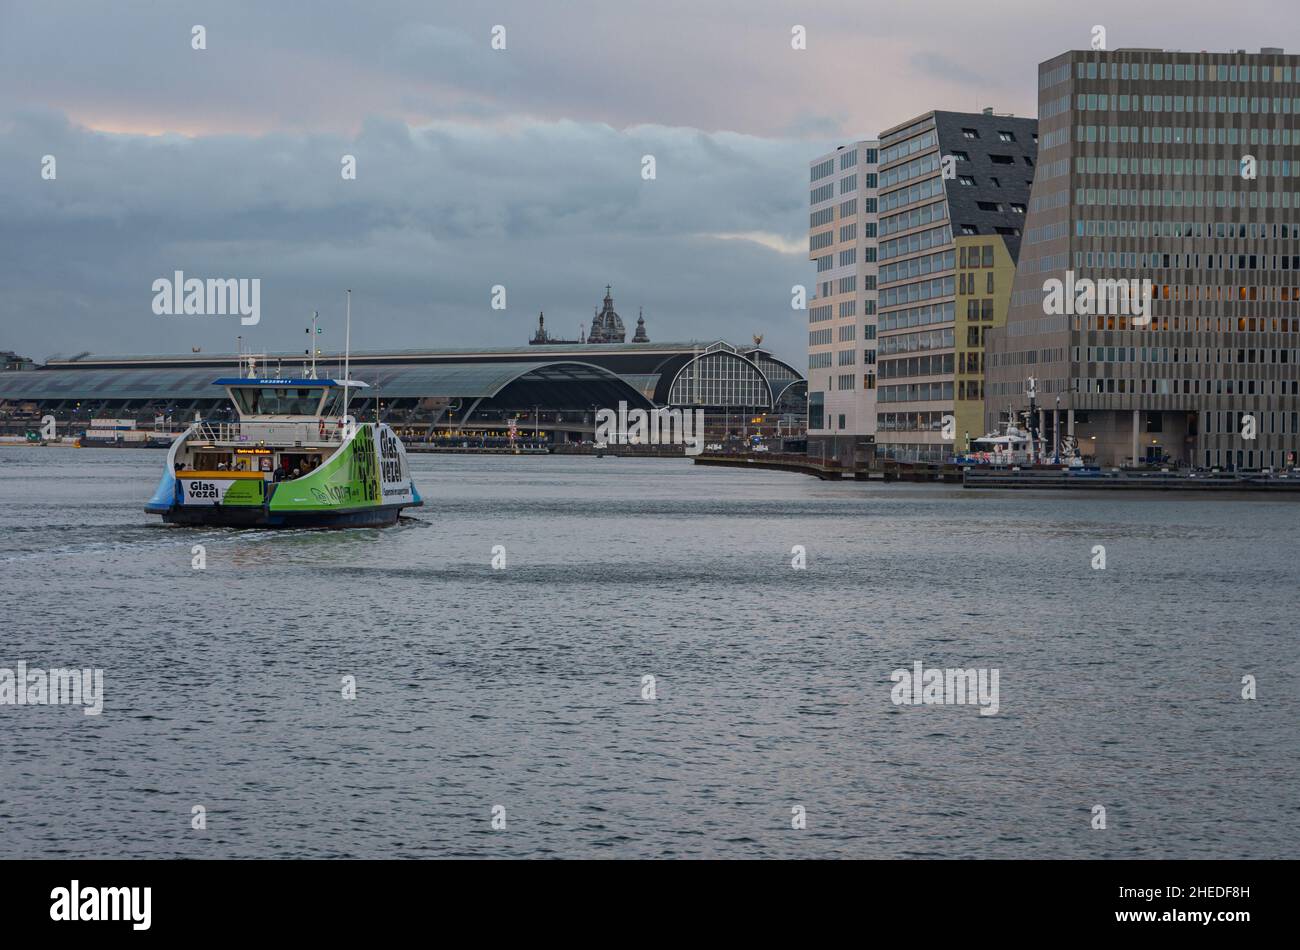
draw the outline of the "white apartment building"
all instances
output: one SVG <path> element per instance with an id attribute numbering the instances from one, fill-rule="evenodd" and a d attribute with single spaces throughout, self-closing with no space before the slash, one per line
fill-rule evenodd
<path id="1" fill-rule="evenodd" d="M 876 429 L 877 180 L 878 142 L 861 140 L 810 161 L 810 204 L 809 255 L 816 268 L 815 283 L 808 296 L 809 363 L 807 380 L 809 393 L 808 456 L 850 460 L 869 457 Z"/>

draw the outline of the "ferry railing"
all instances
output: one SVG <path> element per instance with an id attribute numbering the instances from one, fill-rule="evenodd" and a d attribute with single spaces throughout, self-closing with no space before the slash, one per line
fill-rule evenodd
<path id="1" fill-rule="evenodd" d="M 333 421 L 319 422 L 224 422 L 198 421 L 191 428 L 194 441 L 217 444 L 254 445 L 261 443 L 294 445 L 301 444 L 342 443 L 344 430 Z"/>

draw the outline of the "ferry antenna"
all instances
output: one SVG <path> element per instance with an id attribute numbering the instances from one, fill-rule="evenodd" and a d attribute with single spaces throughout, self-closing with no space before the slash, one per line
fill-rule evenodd
<path id="1" fill-rule="evenodd" d="M 344 386 L 345 392 L 343 410 L 344 423 L 346 424 L 350 399 L 350 312 L 351 289 L 346 289 L 345 355 L 344 374 Z"/>

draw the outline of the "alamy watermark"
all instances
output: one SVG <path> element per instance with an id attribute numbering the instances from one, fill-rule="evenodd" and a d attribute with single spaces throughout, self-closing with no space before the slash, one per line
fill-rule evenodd
<path id="1" fill-rule="evenodd" d="M 257 325 L 260 321 L 260 278 L 210 278 L 206 279 L 186 278 L 182 271 L 175 271 L 173 279 L 163 278 L 156 279 L 151 286 L 155 294 L 152 305 L 155 315 L 240 315 L 242 325 Z"/>
<path id="2" fill-rule="evenodd" d="M 56 887 L 51 892 L 50 919 L 57 922 L 72 921 L 119 921 L 130 922 L 134 931 L 149 931 L 151 924 L 151 887 L 98 887 L 82 885 L 79 880 L 73 879 L 68 887 Z"/>
<path id="3" fill-rule="evenodd" d="M 24 661 L 19 661 L 15 668 L 0 668 L 0 705 L 82 705 L 85 716 L 98 715 L 103 711 L 103 669 L 29 669 Z"/>
<path id="4" fill-rule="evenodd" d="M 900 669 L 893 671 L 890 678 L 895 684 L 891 690 L 891 699 L 894 705 L 978 705 L 980 716 L 996 715 L 999 710 L 999 669 L 928 668 L 920 661 L 915 661 L 912 670 Z"/>
<path id="5" fill-rule="evenodd" d="M 1144 326 L 1151 321 L 1152 281 L 1148 278 L 1105 278 L 1094 280 L 1090 278 L 1076 278 L 1072 270 L 1067 270 L 1064 281 L 1054 277 L 1044 281 L 1042 288 L 1044 292 L 1043 310 L 1046 315 L 1132 315 L 1134 326 Z"/>
<path id="6" fill-rule="evenodd" d="M 704 413 L 703 409 L 687 410 L 657 408 L 652 410 L 633 409 L 629 410 L 625 401 L 620 401 L 617 410 L 605 408 L 596 412 L 595 442 L 607 445 L 685 445 L 685 455 L 694 456 L 702 454 L 704 441 Z"/>

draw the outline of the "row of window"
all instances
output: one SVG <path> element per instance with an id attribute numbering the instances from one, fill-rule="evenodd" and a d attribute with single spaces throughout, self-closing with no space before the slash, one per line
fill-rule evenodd
<path id="1" fill-rule="evenodd" d="M 1243 416 L 1250 415 L 1254 417 L 1258 434 L 1300 434 L 1300 413 L 1281 411 L 1264 411 L 1252 413 L 1237 411 L 1211 410 L 1202 413 L 1202 433 L 1209 435 L 1226 435 L 1239 436 L 1243 429 Z"/>
<path id="2" fill-rule="evenodd" d="M 954 344 L 954 331 L 952 326 L 941 328 L 880 338 L 880 356 L 891 355 L 895 353 L 914 352 L 936 349 L 952 348 Z"/>
<path id="3" fill-rule="evenodd" d="M 1221 333 L 1244 332 L 1300 333 L 1300 319 L 1281 317 L 1234 317 L 1191 315 L 1153 315 L 1149 324 L 1132 327 L 1134 331 L 1151 332 L 1166 332 L 1171 331 Z M 1051 321 L 1071 319 L 1073 330 L 1122 331 L 1130 329 L 1128 322 L 1130 317 L 1111 315 L 1095 315 L 1083 316 L 1075 315 L 1071 317 L 1052 317 Z"/>
<path id="4" fill-rule="evenodd" d="M 1100 394 L 1137 395 L 1300 395 L 1300 381 L 1290 380 L 1180 379 L 1139 379 L 1110 377 L 1106 378 L 1076 378 L 1076 386 L 1079 392 Z"/>
<path id="5" fill-rule="evenodd" d="M 879 243 L 879 260 L 884 261 L 896 257 L 952 243 L 951 226 L 945 225 L 940 227 L 929 229 Z"/>
<path id="6" fill-rule="evenodd" d="M 942 194 L 945 190 L 942 177 L 935 176 L 916 184 L 882 195 L 879 200 L 879 213 L 886 213 L 916 202 Z"/>
<path id="7" fill-rule="evenodd" d="M 979 244 L 977 245 L 963 245 L 960 249 L 959 266 L 963 268 L 990 268 L 994 266 L 995 250 L 993 244 Z"/>
<path id="8" fill-rule="evenodd" d="M 880 267 L 878 277 L 881 285 L 953 269 L 956 256 L 953 248 L 938 253 L 917 257 Z"/>
<path id="9" fill-rule="evenodd" d="M 987 157 L 993 165 L 1011 166 L 1015 165 L 1015 157 L 991 152 Z M 957 163 L 970 162 L 969 153 L 959 150 L 954 150 L 951 155 Z M 1025 166 L 1034 167 L 1034 160 L 1029 156 L 1022 156 L 1022 160 Z M 996 178 L 993 181 L 996 187 L 1000 187 Z"/>
<path id="10" fill-rule="evenodd" d="M 929 412 L 895 413 L 881 413 L 877 415 L 876 422 L 877 431 L 941 431 L 943 427 L 944 412 Z"/>
<path id="11" fill-rule="evenodd" d="M 923 443 L 917 444 L 884 442 L 877 440 L 877 457 L 906 462 L 939 462 L 946 461 L 952 454 L 951 448 L 943 444 L 938 445 Z"/>
<path id="12" fill-rule="evenodd" d="M 878 296 L 880 308 L 886 308 L 944 296 L 952 296 L 955 292 L 955 277 L 950 276 L 921 281 L 880 290 Z"/>
<path id="13" fill-rule="evenodd" d="M 1142 63 L 1114 62 L 1109 63 L 1079 62 L 1076 66 L 1076 79 L 1115 79 L 1132 80 L 1220 82 L 1293 82 L 1292 67 L 1224 64 L 1186 64 L 1151 62 Z M 1294 77 L 1300 81 L 1300 73 Z"/>
<path id="14" fill-rule="evenodd" d="M 1109 155 L 1075 157 L 1075 172 L 1081 174 L 1133 174 L 1217 176 L 1238 178 L 1241 172 L 1239 159 L 1170 158 L 1132 157 Z M 1300 161 L 1260 159 L 1256 166 L 1257 177 L 1300 177 Z"/>
<path id="15" fill-rule="evenodd" d="M 1257 190 L 1241 191 L 1214 191 L 1155 189 L 1111 189 L 1077 188 L 1075 194 L 1075 206 L 1149 207 L 1248 208 L 1300 208 L 1300 192 L 1279 191 L 1263 192 Z"/>
<path id="16" fill-rule="evenodd" d="M 1178 145 L 1281 145 L 1284 128 L 1235 127 L 1181 127 L 1109 125 L 1079 125 L 1076 129 L 1077 141 L 1088 143 L 1107 142 Z"/>
<path id="17" fill-rule="evenodd" d="M 1007 226 L 995 226 L 991 229 L 991 233 L 1008 236 L 1018 236 L 1022 233 L 1020 228 Z M 964 236 L 972 236 L 980 234 L 979 226 L 972 224 L 960 224 L 957 232 Z"/>
<path id="18" fill-rule="evenodd" d="M 1255 364 L 1294 365 L 1300 362 L 1300 349 L 1206 347 L 1076 346 L 1071 349 L 1074 362 L 1098 363 L 1205 364 L 1231 364 L 1246 365 Z"/>
<path id="19" fill-rule="evenodd" d="M 952 300 L 943 303 L 900 310 L 881 315 L 879 319 L 879 328 L 884 331 L 953 322 L 955 318 L 955 305 Z"/>
<path id="20" fill-rule="evenodd" d="M 881 379 L 906 378 L 921 376 L 952 375 L 954 367 L 954 353 L 948 353 L 881 361 L 879 369 Z"/>
<path id="21" fill-rule="evenodd" d="M 953 400 L 954 386 L 952 381 L 944 382 L 922 383 L 880 386 L 878 392 L 878 401 L 883 403 L 896 402 L 922 402 L 949 401 Z"/>
<path id="22" fill-rule="evenodd" d="M 880 150 L 879 165 L 886 165 L 905 157 L 935 146 L 937 141 L 935 133 L 932 129 L 923 134 Z M 911 128 L 921 128 L 923 124 L 919 124 Z M 908 129 L 899 134 L 906 134 L 912 129 Z"/>
<path id="23" fill-rule="evenodd" d="M 1081 218 L 1076 221 L 1077 236 L 1225 239 L 1237 238 L 1255 240 L 1300 240 L 1300 224 L 1259 222 L 1212 222 Z"/>
<path id="24" fill-rule="evenodd" d="M 999 141 L 1005 143 L 1014 143 L 1016 140 L 1014 132 L 1005 130 L 998 130 L 996 133 Z M 977 140 L 981 138 L 978 130 L 974 128 L 962 128 L 961 131 L 963 137 L 969 140 Z M 1033 138 L 1036 142 L 1036 133 Z"/>
<path id="25" fill-rule="evenodd" d="M 936 152 L 895 167 L 879 174 L 879 188 L 884 189 L 915 178 L 920 178 L 939 170 L 941 161 L 940 156 Z"/>
<path id="26" fill-rule="evenodd" d="M 1075 111 L 1090 112 L 1124 112 L 1234 114 L 1300 114 L 1300 97 L 1279 97 L 1144 95 L 1132 94 L 1080 94 L 1076 96 Z"/>
<path id="27" fill-rule="evenodd" d="M 850 391 L 858 389 L 856 382 L 857 378 L 856 374 L 842 374 L 837 377 L 828 377 L 827 387 L 831 391 Z M 874 390 L 876 386 L 876 378 L 874 374 L 863 374 L 862 379 L 862 390 Z M 843 428 L 843 416 L 841 416 L 840 428 Z M 810 428 L 819 428 L 814 426 L 810 423 Z M 838 386 L 835 384 L 838 379 Z"/>
<path id="28" fill-rule="evenodd" d="M 882 219 L 879 224 L 879 232 L 882 237 L 901 231 L 919 227 L 932 222 L 947 220 L 947 203 L 943 200 Z"/>

